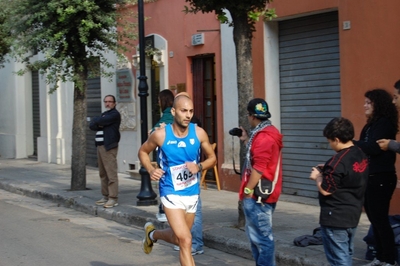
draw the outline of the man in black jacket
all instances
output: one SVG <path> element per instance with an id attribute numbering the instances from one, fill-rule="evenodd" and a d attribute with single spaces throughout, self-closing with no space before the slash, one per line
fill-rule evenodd
<path id="1" fill-rule="evenodd" d="M 104 197 L 96 202 L 96 205 L 102 205 L 106 208 L 111 208 L 118 205 L 118 171 L 117 161 L 118 145 L 120 138 L 120 134 L 119 129 L 121 121 L 120 113 L 115 109 L 116 105 L 116 101 L 114 95 L 107 95 L 104 99 L 105 108 L 108 110 L 103 112 L 100 117 L 95 117 L 91 119 L 90 126 L 91 130 L 97 131 L 95 141 L 97 150 L 99 173 L 101 181 L 101 192 Z"/>

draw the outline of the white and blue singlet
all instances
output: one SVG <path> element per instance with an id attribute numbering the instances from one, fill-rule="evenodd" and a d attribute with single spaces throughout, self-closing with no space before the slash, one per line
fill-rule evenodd
<path id="1" fill-rule="evenodd" d="M 196 124 L 190 123 L 188 129 L 188 135 L 182 138 L 177 137 L 173 132 L 172 125 L 168 124 L 165 128 L 166 133 L 164 142 L 158 151 L 159 164 L 161 168 L 165 173 L 160 180 L 159 188 L 160 192 L 160 197 L 173 194 L 175 195 L 188 196 L 197 195 L 200 193 L 199 180 L 201 173 L 194 174 L 190 173 L 186 166 L 186 162 L 192 162 L 198 164 L 200 161 L 201 144 L 196 133 Z"/>

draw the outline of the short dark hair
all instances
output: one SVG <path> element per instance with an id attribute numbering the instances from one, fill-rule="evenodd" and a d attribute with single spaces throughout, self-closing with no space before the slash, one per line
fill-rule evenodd
<path id="1" fill-rule="evenodd" d="M 114 102 L 116 102 L 116 99 L 114 95 L 106 95 L 103 100 L 104 100 L 108 97 L 112 97 Z"/>
<path id="2" fill-rule="evenodd" d="M 323 131 L 323 136 L 330 140 L 335 140 L 333 139 L 338 138 L 342 143 L 346 143 L 354 138 L 354 127 L 351 121 L 343 117 L 337 117 L 333 119 L 332 119 L 325 127 Z"/>
<path id="3" fill-rule="evenodd" d="M 159 97 L 161 110 L 164 111 L 166 108 L 174 106 L 173 105 L 174 99 L 174 95 L 171 90 L 167 89 L 160 91 L 159 95 L 157 96 Z"/>
<path id="4" fill-rule="evenodd" d="M 396 88 L 400 94 L 400 80 L 399 80 L 394 84 L 394 88 Z"/>

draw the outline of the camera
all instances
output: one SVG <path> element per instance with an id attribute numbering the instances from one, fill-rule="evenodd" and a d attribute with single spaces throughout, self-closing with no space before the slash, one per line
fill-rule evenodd
<path id="1" fill-rule="evenodd" d="M 315 167 L 321 174 L 323 171 L 323 167 L 319 165 L 315 166 Z"/>
<path id="2" fill-rule="evenodd" d="M 242 129 L 238 128 L 234 128 L 230 130 L 229 133 L 230 135 L 235 136 L 241 137 L 242 135 Z"/>

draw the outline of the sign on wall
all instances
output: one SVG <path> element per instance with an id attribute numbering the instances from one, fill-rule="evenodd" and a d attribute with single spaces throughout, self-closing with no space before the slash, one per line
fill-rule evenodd
<path id="1" fill-rule="evenodd" d="M 133 101 L 132 90 L 132 77 L 131 70 L 129 69 L 122 69 L 116 71 L 116 77 L 117 97 L 117 102 L 131 102 Z"/>
<path id="2" fill-rule="evenodd" d="M 200 33 L 192 35 L 192 44 L 193 46 L 202 45 L 204 44 L 204 35 L 203 33 Z"/>

